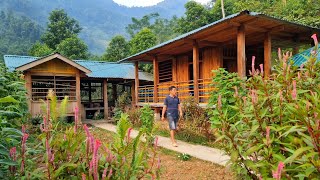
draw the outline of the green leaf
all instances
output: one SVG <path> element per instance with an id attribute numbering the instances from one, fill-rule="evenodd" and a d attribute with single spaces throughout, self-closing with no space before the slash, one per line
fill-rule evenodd
<path id="1" fill-rule="evenodd" d="M 5 96 L 7 97 L 0 98 L 0 103 L 18 103 L 20 102 L 16 100 L 11 96 Z"/>
<path id="2" fill-rule="evenodd" d="M 18 163 L 9 159 L 0 159 L 0 164 L 5 165 L 13 166 L 17 166 L 18 164 Z"/>
<path id="3" fill-rule="evenodd" d="M 261 149 L 262 146 L 254 146 L 250 148 L 246 151 L 245 156 L 249 156 L 250 155 L 254 152 L 259 151 L 257 150 Z"/>
<path id="4" fill-rule="evenodd" d="M 77 166 L 77 164 L 71 163 L 66 163 L 64 164 L 58 168 L 55 172 L 53 176 L 55 177 L 53 178 L 56 178 L 60 176 L 64 169 L 72 167 L 70 168 L 76 168 Z"/>
<path id="5" fill-rule="evenodd" d="M 300 148 L 294 151 L 292 156 L 288 157 L 284 162 L 285 164 L 290 163 L 291 163 L 301 154 L 311 149 L 313 149 L 313 147 L 303 147 L 301 148 Z"/>

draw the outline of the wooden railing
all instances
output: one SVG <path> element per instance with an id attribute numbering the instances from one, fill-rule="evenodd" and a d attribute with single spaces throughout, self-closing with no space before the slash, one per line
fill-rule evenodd
<path id="1" fill-rule="evenodd" d="M 167 95 L 169 94 L 169 87 L 172 86 L 176 86 L 177 88 L 177 93 L 180 100 L 181 102 L 185 99 L 190 96 L 194 96 L 194 81 L 187 81 L 185 82 L 169 82 L 161 83 L 157 85 L 158 95 L 157 99 L 155 99 L 154 92 L 154 87 L 153 85 L 141 86 L 139 87 L 138 98 L 138 102 L 143 103 L 162 103 Z M 210 92 L 214 90 L 214 88 L 210 85 L 211 83 L 211 79 L 200 79 L 199 81 L 198 79 L 199 91 L 199 102 L 202 103 L 208 103 L 209 95 L 210 97 Z"/>

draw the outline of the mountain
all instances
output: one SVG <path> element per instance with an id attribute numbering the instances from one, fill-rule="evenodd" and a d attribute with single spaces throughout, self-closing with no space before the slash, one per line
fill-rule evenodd
<path id="1" fill-rule="evenodd" d="M 184 14 L 184 4 L 189 0 L 165 0 L 154 6 L 146 7 L 133 7 L 131 8 L 117 4 L 111 0 L 0 0 L 0 11 L 12 12 L 17 15 L 24 16 L 37 23 L 44 28 L 46 25 L 49 14 L 51 11 L 58 8 L 63 9 L 68 13 L 68 15 L 78 20 L 83 29 L 80 36 L 87 44 L 91 53 L 101 55 L 105 50 L 107 44 L 112 36 L 119 34 L 127 36 L 125 28 L 131 21 L 131 17 L 141 17 L 144 15 L 156 12 L 158 12 L 162 18 L 170 18 L 174 15 L 180 16 Z"/>

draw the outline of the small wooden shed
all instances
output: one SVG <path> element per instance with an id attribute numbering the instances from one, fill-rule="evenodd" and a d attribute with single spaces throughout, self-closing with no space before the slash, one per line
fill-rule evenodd
<path id="1" fill-rule="evenodd" d="M 15 55 L 5 55 L 4 57 L 5 65 L 12 71 L 19 71 L 23 72 L 26 82 L 27 96 L 30 114 L 31 113 L 33 117 L 40 113 L 42 103 L 41 99 L 45 100 L 49 90 L 53 90 L 59 100 L 62 100 L 65 96 L 69 97 L 68 115 L 73 116 L 74 107 L 79 107 L 80 111 L 79 112 L 82 119 L 90 118 L 94 112 L 99 112 L 103 113 L 105 118 L 109 117 L 109 113 L 111 110 L 110 105 L 114 106 L 117 95 L 125 91 L 134 94 L 134 69 L 135 69 L 133 65 L 129 63 L 121 63 L 123 64 L 108 62 L 84 60 L 72 60 L 65 57 L 58 53 L 54 53 L 44 57 L 19 56 Z M 144 72 L 138 72 L 140 76 L 139 83 L 146 84 L 152 83 L 152 75 Z M 109 101 L 107 96 L 111 97 L 112 101 Z M 117 88 L 120 84 L 122 88 Z M 108 92 L 113 94 L 109 95 L 108 96 Z"/>

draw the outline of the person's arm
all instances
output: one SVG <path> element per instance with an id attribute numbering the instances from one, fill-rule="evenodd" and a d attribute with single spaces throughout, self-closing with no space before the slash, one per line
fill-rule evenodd
<path id="1" fill-rule="evenodd" d="M 167 106 L 165 105 L 164 104 L 162 112 L 162 116 L 161 120 L 164 120 L 164 115 L 167 109 Z"/>
<path id="2" fill-rule="evenodd" d="M 178 104 L 179 114 L 181 119 L 183 116 L 183 114 L 181 104 Z"/>

